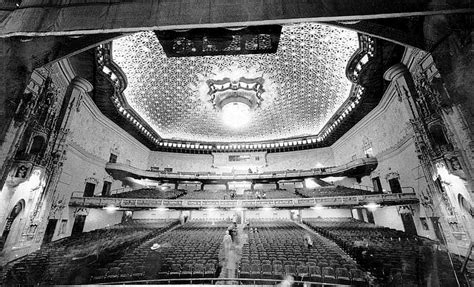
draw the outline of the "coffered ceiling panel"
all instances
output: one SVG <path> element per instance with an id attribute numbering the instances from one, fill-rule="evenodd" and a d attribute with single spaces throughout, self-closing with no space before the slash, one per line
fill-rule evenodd
<path id="1" fill-rule="evenodd" d="M 112 50 L 112 59 L 124 72 L 127 78 L 128 84 L 124 94 L 130 105 L 165 139 L 204 142 L 250 142 L 316 135 L 349 95 L 352 84 L 344 75 L 347 62 L 359 46 L 357 33 L 334 27 L 310 23 L 283 26 L 277 53 L 268 54 L 209 56 L 170 58 L 167 57 L 153 32 L 144 32 L 123 37 L 113 41 Z M 247 79 L 263 78 L 263 92 L 260 96 L 263 100 L 259 106 L 251 110 L 249 123 L 237 129 L 231 128 L 224 124 L 222 112 L 214 107 L 209 94 L 208 80 L 218 81 L 226 78 L 237 80 L 243 77 Z"/>

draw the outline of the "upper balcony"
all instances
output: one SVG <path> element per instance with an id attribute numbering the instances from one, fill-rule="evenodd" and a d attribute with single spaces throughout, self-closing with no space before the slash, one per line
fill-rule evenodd
<path id="1" fill-rule="evenodd" d="M 275 182 L 281 180 L 303 179 L 310 177 L 319 177 L 340 176 L 359 177 L 369 175 L 377 166 L 378 162 L 376 158 L 371 157 L 369 158 L 360 158 L 343 165 L 305 170 L 292 170 L 242 174 L 223 173 L 219 174 L 211 172 L 175 172 L 153 171 L 139 169 L 126 164 L 116 163 L 107 163 L 106 168 L 107 172 L 111 174 L 115 180 L 122 180 L 127 177 L 138 178 L 146 178 L 160 180 L 167 182 L 192 181 L 198 181 L 202 183 L 225 183 L 229 181 L 242 181 L 263 182 Z"/>

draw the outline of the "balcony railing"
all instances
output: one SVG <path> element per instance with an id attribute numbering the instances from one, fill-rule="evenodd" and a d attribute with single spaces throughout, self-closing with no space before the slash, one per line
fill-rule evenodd
<path id="1" fill-rule="evenodd" d="M 264 285 L 268 286 L 280 284 L 282 280 L 271 279 L 255 278 L 169 278 L 165 279 L 160 279 L 142 280 L 132 281 L 112 282 L 102 283 L 98 285 L 160 285 L 169 284 L 186 285 L 190 284 L 207 285 Z M 303 286 L 310 286 L 314 285 L 321 286 L 354 286 L 337 283 L 326 283 L 314 281 L 304 280 L 295 280 L 294 283 Z"/>
<path id="2" fill-rule="evenodd" d="M 399 193 L 397 194 L 374 194 L 351 196 L 319 197 L 315 198 L 298 198 L 276 199 L 235 200 L 205 200 L 193 199 L 183 200 L 131 198 L 84 197 L 79 197 L 73 196 L 69 202 L 69 206 L 99 208 L 113 206 L 118 208 L 129 209 L 160 208 L 159 207 L 175 209 L 195 209 L 215 207 L 216 208 L 259 208 L 268 207 L 291 208 L 305 208 L 317 206 L 322 207 L 360 207 L 370 203 L 378 204 L 383 206 L 420 203 L 415 193 Z"/>

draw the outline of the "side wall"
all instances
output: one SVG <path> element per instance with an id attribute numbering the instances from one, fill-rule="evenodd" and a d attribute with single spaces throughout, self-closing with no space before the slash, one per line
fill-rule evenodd
<path id="1" fill-rule="evenodd" d="M 361 185 L 371 188 L 373 187 L 372 179 L 379 178 L 384 193 L 392 192 L 388 180 L 397 177 L 404 192 L 414 192 L 421 194 L 427 191 L 427 183 L 417 155 L 414 139 L 414 132 L 410 121 L 411 117 L 406 100 L 402 100 L 402 96 L 397 93 L 395 82 L 391 82 L 378 106 L 341 138 L 332 146 L 336 165 L 343 164 L 350 161 L 352 157 L 364 157 L 368 149 L 378 160 L 378 166 L 370 175 L 362 178 Z M 374 212 L 374 219 L 377 224 L 397 229 L 404 230 L 402 221 L 397 207 L 379 209 Z M 412 205 L 412 213 L 417 231 L 419 235 L 431 238 L 436 238 L 432 226 L 427 231 L 421 224 L 420 217 L 425 217 L 424 211 L 419 209 L 419 205 Z M 341 185 L 347 182 L 349 186 L 350 181 L 342 181 Z"/>
<path id="2" fill-rule="evenodd" d="M 6 239 L 1 236 L 0 240 L 4 242 L 3 249 L 0 255 L 0 265 L 11 260 L 18 258 L 36 250 L 41 246 L 45 230 L 49 207 L 51 203 L 48 195 L 47 184 L 51 177 L 51 172 L 44 167 L 37 165 L 32 161 L 15 161 L 11 166 L 4 185 L 0 190 L 0 234 L 7 235 Z M 43 95 L 43 91 L 48 76 L 52 81 L 50 87 L 52 87 L 51 91 L 55 91 L 56 101 L 49 106 L 59 111 L 70 82 L 59 72 L 59 62 L 46 67 L 37 69 L 32 73 L 25 91 L 35 95 L 37 104 Z M 22 141 L 28 137 L 24 129 L 32 123 L 27 120 L 12 123 L 5 140 L 17 147 L 7 152 L 13 154 Z M 12 222 L 8 223 L 8 219 L 13 213 L 15 206 L 22 208 Z M 28 167 L 24 176 L 18 175 L 16 171 L 20 165 Z M 36 103 L 32 101 L 29 105 Z M 5 232 L 9 226 L 9 231 Z"/>
<path id="3" fill-rule="evenodd" d="M 143 169 L 147 168 L 149 149 L 143 145 L 102 114 L 89 97 L 85 95 L 79 111 L 72 120 L 70 126 L 71 133 L 68 138 L 67 158 L 63 165 L 63 168 L 56 191 L 56 200 L 66 203 L 65 209 L 52 213 L 51 218 L 62 220 L 67 219 L 66 231 L 59 232 L 59 223 L 52 239 L 55 240 L 70 235 L 76 214 L 87 214 L 84 231 L 95 229 L 119 223 L 121 219 L 121 213 L 109 214 L 102 210 L 82 210 L 70 207 L 67 204 L 73 193 L 77 196 L 82 196 L 87 182 L 95 184 L 94 195 L 100 196 L 105 181 L 111 182 L 111 190 L 122 189 L 122 183 L 113 179 L 105 170 L 105 166 L 109 159 L 111 153 L 117 155 L 117 162 L 131 165 Z M 102 220 L 93 219 L 94 216 Z"/>

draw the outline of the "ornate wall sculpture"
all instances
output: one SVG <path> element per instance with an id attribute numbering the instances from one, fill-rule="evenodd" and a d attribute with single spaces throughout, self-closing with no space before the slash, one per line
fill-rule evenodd
<path id="1" fill-rule="evenodd" d="M 2 259 L 7 261 L 35 250 L 42 242 L 51 207 L 53 214 L 64 207 L 64 199 L 54 192 L 60 174 L 62 170 L 62 163 L 65 159 L 66 140 L 69 132 L 68 123 L 80 103 L 77 90 L 78 79 L 74 79 L 68 88 L 69 83 L 59 71 L 57 64 L 36 70 L 32 75 L 30 82 L 23 96 L 18 102 L 12 103 L 15 111 L 14 136 L 11 140 L 14 148 L 10 151 L 8 164 L 3 166 L 5 183 L 0 194 L 0 231 L 4 231 L 8 225 L 11 230 L 6 234 L 6 238 L 1 238 L 3 245 Z M 25 201 L 21 213 L 13 219 L 11 224 L 7 224 L 8 214 L 15 204 L 21 200 Z"/>
<path id="2" fill-rule="evenodd" d="M 467 244 L 474 234 L 472 228 L 472 218 L 466 221 L 456 200 L 458 193 L 470 199 L 469 184 L 471 176 L 469 160 L 466 156 L 470 152 L 463 149 L 470 140 L 459 130 L 464 130 L 461 113 L 457 111 L 457 107 L 453 105 L 439 78 L 439 75 L 430 55 L 423 52 L 421 56 L 416 57 L 410 71 L 405 66 L 397 65 L 389 69 L 385 75 L 385 79 L 396 81 L 397 90 L 411 115 L 410 121 L 413 126 L 416 151 L 428 185 L 428 189 L 424 191 L 418 191 L 425 214 L 431 218 L 434 226 L 436 235 L 440 241 L 445 242 L 452 252 L 463 253 L 467 248 Z"/>

